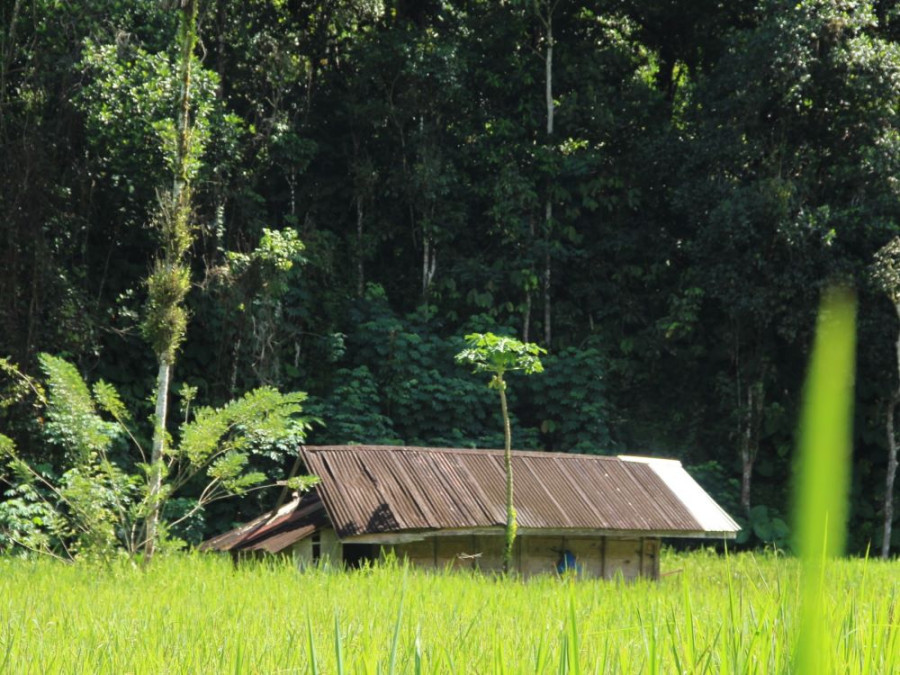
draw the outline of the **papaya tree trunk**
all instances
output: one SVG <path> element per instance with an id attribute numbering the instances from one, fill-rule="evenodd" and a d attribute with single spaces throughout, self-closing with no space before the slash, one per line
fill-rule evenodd
<path id="1" fill-rule="evenodd" d="M 508 574 L 513 568 L 513 552 L 517 529 L 517 519 L 514 502 L 513 472 L 511 458 L 511 431 L 505 389 L 505 383 L 501 377 L 498 382 L 501 402 L 501 408 L 504 426 L 504 464 L 506 479 L 506 545 L 504 553 L 503 564 L 504 573 Z"/>

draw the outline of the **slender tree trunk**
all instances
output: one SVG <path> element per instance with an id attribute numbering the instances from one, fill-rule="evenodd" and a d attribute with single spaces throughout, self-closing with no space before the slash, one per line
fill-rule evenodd
<path id="1" fill-rule="evenodd" d="M 433 280 L 436 269 L 436 253 L 435 246 L 429 234 L 425 231 L 423 234 L 423 263 L 422 290 L 423 300 L 427 298 L 429 288 Z"/>
<path id="2" fill-rule="evenodd" d="M 501 408 L 504 426 L 505 449 L 504 456 L 504 465 L 506 476 L 506 508 L 507 512 L 506 535 L 506 544 L 503 562 L 504 573 L 508 574 L 513 568 L 513 549 L 517 531 L 517 517 L 514 505 L 513 472 L 511 458 L 511 431 L 505 391 L 505 382 L 499 377 L 499 389 L 501 401 Z"/>
<path id="3" fill-rule="evenodd" d="M 163 482 L 164 462 L 163 458 L 165 433 L 165 422 L 167 418 L 168 404 L 168 393 L 170 386 L 171 364 L 164 360 L 160 360 L 157 376 L 154 427 L 151 454 L 151 468 L 149 490 L 149 497 L 150 511 L 147 519 L 145 551 L 147 558 L 151 558 L 155 550 L 155 544 L 158 536 L 159 514 L 159 499 Z"/>
<path id="4" fill-rule="evenodd" d="M 751 499 L 752 475 L 759 448 L 759 437 L 763 411 L 764 391 L 762 381 L 748 386 L 745 412 L 741 437 L 741 459 L 742 469 L 741 492 L 741 506 L 745 515 L 749 518 L 750 510 L 752 506 Z"/>
<path id="5" fill-rule="evenodd" d="M 887 471 L 885 485 L 883 534 L 881 552 L 881 558 L 889 559 L 892 535 L 892 524 L 894 516 L 894 504 L 893 495 L 898 463 L 898 448 L 895 429 L 895 410 L 900 398 L 900 391 L 898 391 L 889 403 L 886 418 L 886 434 L 888 445 Z"/>
<path id="6" fill-rule="evenodd" d="M 545 92 L 547 115 L 547 131 L 548 139 L 552 136 L 554 129 L 554 119 L 555 107 L 553 97 L 552 79 L 553 49 L 554 45 L 552 27 L 552 9 L 548 9 L 548 14 L 546 24 L 546 30 L 547 48 L 545 54 Z"/>
<path id="7" fill-rule="evenodd" d="M 751 506 L 751 491 L 753 468 L 755 460 L 748 448 L 749 440 L 745 438 L 742 442 L 742 446 L 741 459 L 742 463 L 741 480 L 741 491 L 740 498 L 741 508 L 745 516 L 749 518 Z"/>
<path id="8" fill-rule="evenodd" d="M 35 338 L 35 333 L 38 322 L 39 306 L 38 308 L 40 287 L 39 284 L 39 279 L 41 271 L 42 258 L 40 252 L 43 247 L 41 245 L 41 235 L 35 237 L 34 244 L 31 286 L 31 290 L 28 313 L 26 337 L 24 347 L 24 353 L 26 357 L 30 357 L 32 353 L 32 348 Z"/>
<path id="9" fill-rule="evenodd" d="M 546 348 L 550 347 L 552 335 L 551 326 L 551 269 L 550 256 L 549 252 L 545 256 L 545 267 L 543 281 L 544 319 L 544 341 Z M 550 206 L 548 202 L 548 210 Z"/>
<path id="10" fill-rule="evenodd" d="M 532 309 L 532 293 L 530 289 L 526 291 L 526 300 L 525 313 L 523 319 L 523 342 L 529 342 L 530 330 L 530 325 Z"/>
<path id="11" fill-rule="evenodd" d="M 354 186 L 356 213 L 356 236 L 357 296 L 363 297 L 365 289 L 365 255 L 364 246 L 365 202 L 370 193 L 371 183 L 371 173 L 369 163 L 364 160 L 361 150 L 361 142 L 360 135 L 354 130 L 352 134 Z"/>
<path id="12" fill-rule="evenodd" d="M 744 412 L 744 417 L 740 448 L 741 462 L 741 488 L 740 503 L 744 515 L 749 518 L 751 506 L 751 487 L 753 467 L 755 462 L 755 453 L 753 448 L 752 427 L 753 403 L 753 386 L 748 387 L 746 408 Z"/>
<path id="13" fill-rule="evenodd" d="M 2 54 L 0 54 L 0 139 L 5 139 L 6 123 L 6 115 L 5 111 L 6 103 L 6 95 L 8 72 L 12 62 L 14 53 L 15 34 L 18 17 L 21 6 L 21 0 L 15 0 L 11 13 L 8 26 L 9 28 L 4 40 Z"/>
<path id="14" fill-rule="evenodd" d="M 192 56 L 196 41 L 196 25 L 199 0 L 186 0 L 180 4 L 179 30 L 180 50 L 179 72 L 181 88 L 177 123 L 178 135 L 171 201 L 168 212 L 164 213 L 162 255 L 160 277 L 165 277 L 173 288 L 179 288 L 178 280 L 187 273 L 184 260 L 193 238 L 190 228 L 191 194 L 188 161 L 192 144 L 190 111 L 191 107 Z M 158 365 L 156 389 L 156 407 L 152 445 L 150 482 L 148 496 L 149 512 L 147 517 L 145 551 L 147 562 L 152 558 L 159 532 L 162 487 L 165 476 L 165 448 L 169 391 L 172 364 L 183 334 L 175 324 L 178 320 L 168 317 L 183 314 L 184 291 L 160 294 L 158 302 L 166 305 L 152 309 L 170 324 L 167 329 L 159 333 L 154 340 Z M 151 276 L 151 298 L 154 294 L 153 285 L 160 283 Z"/>
<path id="15" fill-rule="evenodd" d="M 182 207 L 181 212 L 176 211 L 176 218 L 189 215 L 190 203 L 183 198 L 182 193 L 189 185 L 188 160 L 191 143 L 191 122 L 190 118 L 192 73 L 192 55 L 196 40 L 197 0 L 187 0 L 182 6 L 180 40 L 180 78 L 181 82 L 180 105 L 178 120 L 178 141 L 172 200 L 176 209 Z"/>
<path id="16" fill-rule="evenodd" d="M 363 243 L 363 230 L 364 218 L 363 197 L 359 194 L 356 199 L 357 230 L 356 233 L 357 259 L 357 296 L 361 298 L 364 294 L 365 283 L 364 268 Z"/>
<path id="17" fill-rule="evenodd" d="M 551 308 L 551 265 L 550 246 L 553 221 L 553 210 L 551 192 L 551 178 L 548 182 L 545 206 L 545 230 L 546 244 L 544 264 L 543 285 L 544 319 L 544 343 L 549 349 L 552 337 L 551 322 L 552 315 Z M 554 131 L 554 117 L 555 107 L 553 96 L 552 78 L 553 74 L 553 50 L 554 44 L 552 26 L 552 15 L 554 6 L 548 5 L 545 27 L 547 44 L 545 55 L 545 75 L 546 85 L 545 92 L 547 116 L 546 132 L 548 147 L 551 142 Z"/>
<path id="18" fill-rule="evenodd" d="M 881 557 L 885 559 L 889 558 L 892 535 L 892 527 L 894 515 L 894 492 L 895 482 L 898 466 L 898 449 L 894 418 L 896 406 L 900 403 L 900 335 L 898 335 L 895 345 L 898 375 L 898 387 L 888 407 L 886 425 L 886 430 L 888 445 L 888 451 L 884 503 L 884 518 Z M 895 311 L 900 319 L 900 302 L 894 302 Z"/>
<path id="19" fill-rule="evenodd" d="M 529 342 L 531 326 L 531 321 L 533 309 L 533 295 L 532 281 L 534 270 L 533 263 L 529 267 L 530 276 L 526 281 L 525 293 L 526 299 L 525 314 L 523 318 L 523 342 Z M 531 243 L 536 241 L 536 233 L 535 220 L 533 215 L 528 217 L 529 225 L 529 234 Z"/>

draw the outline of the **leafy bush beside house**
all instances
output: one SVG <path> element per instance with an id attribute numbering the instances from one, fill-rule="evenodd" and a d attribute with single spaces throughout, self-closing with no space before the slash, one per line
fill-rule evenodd
<path id="1" fill-rule="evenodd" d="M 3 481 L 9 486 L 0 507 L 0 545 L 68 558 L 107 558 L 119 552 L 134 556 L 147 542 L 146 522 L 154 506 L 164 515 L 157 536 L 159 545 L 182 546 L 175 532 L 198 540 L 204 509 L 212 503 L 272 485 L 253 458 L 259 455 L 293 452 L 315 420 L 302 415 L 305 392 L 282 394 L 269 386 L 256 389 L 219 407 L 191 407 L 196 391 L 186 386 L 181 390 L 183 419 L 175 439 L 165 451 L 162 488 L 157 496 L 150 490 L 148 452 L 134 432 L 136 425 L 113 387 L 100 380 L 91 389 L 71 363 L 45 353 L 39 356 L 45 385 L 15 371 L 20 380 L 29 383 L 44 412 L 43 440 L 62 449 L 63 464 L 58 467 L 35 466 L 18 456 L 13 441 L 0 435 L 0 455 Z M 278 482 L 283 486 L 304 490 L 313 480 L 301 476 Z"/>

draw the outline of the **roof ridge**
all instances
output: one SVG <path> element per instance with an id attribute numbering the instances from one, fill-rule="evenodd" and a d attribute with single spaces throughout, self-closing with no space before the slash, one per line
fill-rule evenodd
<path id="1" fill-rule="evenodd" d="M 421 452 L 435 454 L 501 454 L 506 451 L 501 448 L 453 448 L 418 446 L 375 445 L 303 445 L 304 449 L 311 453 L 316 454 L 327 452 Z M 513 453 L 522 456 L 530 456 L 575 459 L 590 459 L 624 461 L 617 455 L 609 455 L 578 453 L 555 452 L 539 450 L 523 450 L 512 448 Z"/>

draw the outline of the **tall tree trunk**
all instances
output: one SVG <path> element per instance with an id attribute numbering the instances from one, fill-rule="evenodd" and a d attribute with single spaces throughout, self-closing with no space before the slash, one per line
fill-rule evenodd
<path id="1" fill-rule="evenodd" d="M 364 294 L 365 288 L 365 255 L 364 244 L 365 204 L 372 188 L 372 172 L 362 153 L 360 135 L 355 129 L 352 133 L 354 186 L 356 214 L 356 238 L 355 247 L 357 274 L 357 296 L 361 298 Z"/>
<path id="2" fill-rule="evenodd" d="M 529 288 L 526 292 L 526 298 L 525 313 L 523 319 L 523 342 L 529 342 L 530 330 L 530 325 L 532 309 L 532 292 Z"/>
<path id="3" fill-rule="evenodd" d="M 154 429 L 151 452 L 151 468 L 149 488 L 150 508 L 146 524 L 146 538 L 145 551 L 148 558 L 152 557 L 158 533 L 160 510 L 159 498 L 162 490 L 164 467 L 163 457 L 164 449 L 164 440 L 166 436 L 165 424 L 168 410 L 168 394 L 170 386 L 171 364 L 164 360 L 160 360 L 158 369 L 156 387 L 156 399 L 154 423 Z"/>
<path id="4" fill-rule="evenodd" d="M 745 516 L 749 518 L 751 506 L 751 493 L 753 470 L 758 455 L 759 443 L 759 435 L 763 410 L 764 392 L 762 382 L 750 384 L 747 388 L 746 407 L 742 426 L 740 447 L 741 461 L 741 490 L 740 503 Z"/>
<path id="5" fill-rule="evenodd" d="M 165 454 L 166 429 L 171 370 L 177 350 L 183 337 L 187 317 L 182 305 L 188 286 L 189 270 L 184 261 L 192 240 L 190 227 L 191 195 L 188 161 L 192 146 L 190 113 L 191 109 L 192 55 L 196 42 L 197 0 L 183 0 L 180 5 L 179 31 L 180 51 L 179 76 L 181 87 L 177 125 L 178 131 L 172 194 L 169 206 L 163 209 L 163 230 L 162 255 L 148 283 L 151 298 L 157 297 L 157 305 L 151 305 L 151 340 L 156 351 L 158 366 L 156 389 L 156 414 L 151 454 L 151 467 L 148 491 L 148 514 L 146 524 L 145 554 L 148 561 L 152 558 L 158 537 L 161 506 L 161 496 L 166 469 L 164 458 Z"/>
<path id="6" fill-rule="evenodd" d="M 547 348 L 550 348 L 552 335 L 551 326 L 551 271 L 550 256 L 549 252 L 545 254 L 545 267 L 543 279 L 544 320 L 544 342 Z M 548 210 L 550 205 L 548 203 Z"/>
<path id="7" fill-rule="evenodd" d="M 34 244 L 31 285 L 31 289 L 28 312 L 26 338 L 24 346 L 24 353 L 26 358 L 31 356 L 34 342 L 36 338 L 35 334 L 39 320 L 39 308 L 40 286 L 39 282 L 42 269 L 42 262 L 44 258 L 41 254 L 42 247 L 42 236 L 35 237 Z"/>
<path id="8" fill-rule="evenodd" d="M 552 237 L 553 214 L 551 182 L 553 178 L 549 178 L 547 182 L 547 190 L 545 206 L 545 252 L 543 282 L 544 323 L 544 340 L 546 347 L 550 347 L 552 335 L 551 286 L 551 264 L 550 245 Z M 545 68 L 546 128 L 546 142 L 549 148 L 552 141 L 554 130 L 554 120 L 555 106 L 553 98 L 553 51 L 554 43 L 552 25 L 553 12 L 555 8 L 555 1 L 547 4 L 547 14 L 545 24 L 546 35 Z"/>
<path id="9" fill-rule="evenodd" d="M 505 389 L 505 383 L 500 376 L 498 380 L 504 428 L 505 447 L 504 456 L 504 465 L 506 476 L 506 514 L 507 518 L 506 529 L 506 545 L 504 553 L 503 564 L 504 573 L 508 574 L 512 570 L 514 544 L 517 531 L 517 516 L 514 506 L 513 473 L 511 458 L 511 431 Z"/>
<path id="10" fill-rule="evenodd" d="M 888 559 L 890 552 L 894 511 L 894 488 L 898 465 L 898 447 L 894 420 L 895 410 L 900 400 L 900 335 L 899 333 L 895 343 L 896 363 L 898 375 L 898 387 L 888 406 L 886 425 L 886 430 L 888 445 L 888 450 L 884 502 L 884 513 L 883 534 L 881 552 L 881 558 Z M 895 310 L 900 320 L 900 302 L 893 302 Z"/>
<path id="11" fill-rule="evenodd" d="M 422 293 L 423 301 L 427 301 L 428 293 L 436 271 L 436 247 L 430 232 L 430 225 L 426 226 L 425 222 L 430 222 L 432 214 L 430 214 L 427 220 L 423 217 L 423 231 L 422 235 L 423 239 L 423 263 L 422 286 Z"/>
<path id="12" fill-rule="evenodd" d="M 745 516 L 749 518 L 751 503 L 751 487 L 753 466 L 755 458 L 752 448 L 752 433 L 751 429 L 752 407 L 751 403 L 752 387 L 748 387 L 748 398 L 743 416 L 744 417 L 741 432 L 740 448 L 741 466 L 741 487 L 740 500 L 741 508 Z"/>
<path id="13" fill-rule="evenodd" d="M 5 111 L 6 103 L 6 95 L 8 72 L 14 57 L 15 35 L 16 27 L 21 5 L 21 0 L 15 0 L 9 20 L 7 33 L 4 37 L 2 53 L 0 53 L 0 140 L 5 139 L 6 125 L 6 115 Z"/>
<path id="14" fill-rule="evenodd" d="M 357 194 L 356 203 L 357 226 L 356 231 L 357 263 L 357 296 L 361 298 L 364 294 L 365 284 L 363 247 L 363 230 L 364 218 L 363 197 Z"/>
<path id="15" fill-rule="evenodd" d="M 525 313 L 523 319 L 523 342 L 529 342 L 533 307 L 533 291 L 532 282 L 534 270 L 533 263 L 529 267 L 529 276 L 525 282 L 526 303 L 525 308 Z M 531 214 L 528 219 L 529 223 L 529 234 L 531 243 L 536 241 L 535 220 Z"/>
<path id="16" fill-rule="evenodd" d="M 883 534 L 882 540 L 881 557 L 885 559 L 889 559 L 892 535 L 892 526 L 894 515 L 894 506 L 893 495 L 898 463 L 898 447 L 895 428 L 895 410 L 900 400 L 900 389 L 888 404 L 886 419 L 886 434 L 888 447 L 887 468 L 885 484 Z"/>

